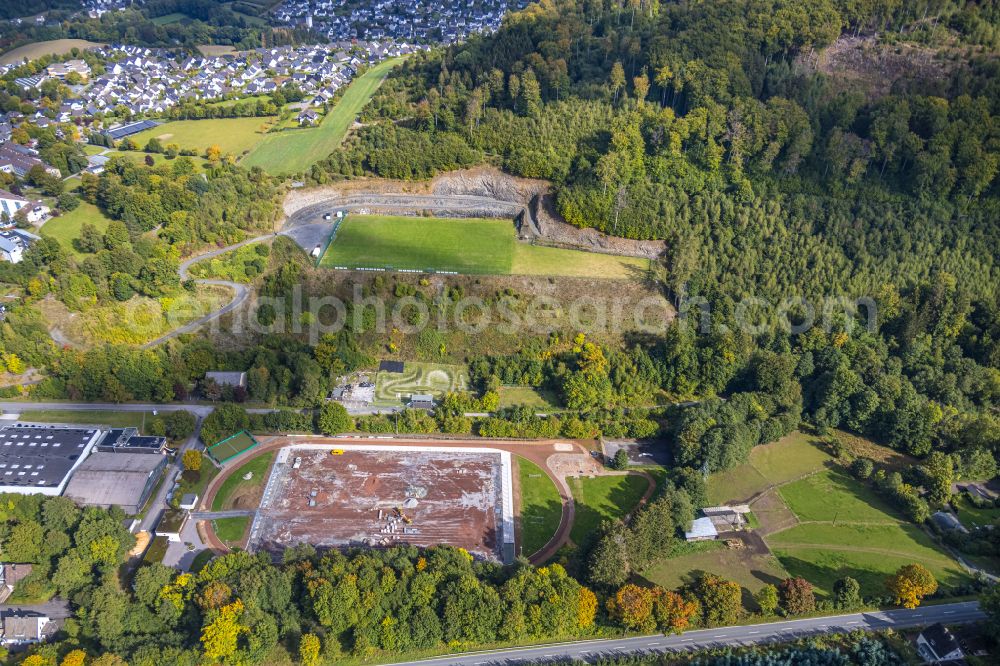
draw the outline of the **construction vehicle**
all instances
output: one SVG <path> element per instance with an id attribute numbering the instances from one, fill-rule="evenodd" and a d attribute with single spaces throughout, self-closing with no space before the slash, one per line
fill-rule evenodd
<path id="1" fill-rule="evenodd" d="M 342 455 L 344 454 L 344 450 L 342 449 L 332 449 L 330 453 L 332 455 Z"/>
<path id="2" fill-rule="evenodd" d="M 407 524 L 412 524 L 412 519 L 408 516 L 405 513 L 400 507 L 395 507 L 395 512 L 400 519 Z"/>

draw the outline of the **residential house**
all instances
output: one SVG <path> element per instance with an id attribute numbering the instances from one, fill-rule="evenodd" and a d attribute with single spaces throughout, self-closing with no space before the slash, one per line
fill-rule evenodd
<path id="1" fill-rule="evenodd" d="M 2 632 L 0 632 L 0 644 L 7 646 L 21 646 L 40 642 L 47 636 L 50 629 L 50 617 L 41 614 L 9 612 L 4 614 L 0 621 L 2 625 Z"/>
<path id="2" fill-rule="evenodd" d="M 959 643 L 950 630 L 940 622 L 929 627 L 919 634 L 916 640 L 917 651 L 926 664 L 937 664 L 957 662 L 963 659 L 964 654 Z"/>

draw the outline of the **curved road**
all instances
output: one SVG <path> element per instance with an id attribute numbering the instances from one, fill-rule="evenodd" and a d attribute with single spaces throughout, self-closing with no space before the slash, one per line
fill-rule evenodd
<path id="1" fill-rule="evenodd" d="M 162 336 L 144 344 L 142 348 L 149 348 L 157 346 L 180 335 L 192 332 L 208 322 L 218 318 L 242 305 L 251 294 L 248 285 L 224 280 L 206 279 L 196 279 L 197 284 L 222 286 L 230 288 L 235 292 L 231 301 L 222 307 L 177 328 Z M 189 269 L 193 264 L 210 259 L 249 244 L 259 242 L 273 237 L 278 234 L 268 234 L 252 238 L 187 259 L 180 264 L 178 272 L 182 281 L 189 279 Z"/>

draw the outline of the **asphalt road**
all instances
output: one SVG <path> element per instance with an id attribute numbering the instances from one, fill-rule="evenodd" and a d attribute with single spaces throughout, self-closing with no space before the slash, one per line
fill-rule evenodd
<path id="1" fill-rule="evenodd" d="M 975 601 L 912 609 L 861 613 L 829 617 L 811 618 L 745 626 L 737 626 L 691 631 L 678 636 L 655 635 L 629 638 L 579 641 L 522 648 L 474 652 L 400 663 L 427 666 L 479 666 L 565 660 L 593 661 L 602 658 L 632 654 L 658 652 L 672 652 L 773 642 L 784 642 L 816 635 L 864 630 L 904 629 L 937 623 L 958 624 L 980 621 L 985 618 Z"/>

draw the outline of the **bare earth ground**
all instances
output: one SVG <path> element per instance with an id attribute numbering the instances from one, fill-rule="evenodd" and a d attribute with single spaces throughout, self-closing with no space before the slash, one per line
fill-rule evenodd
<path id="1" fill-rule="evenodd" d="M 422 546 L 445 544 L 462 547 L 481 557 L 498 557 L 498 505 L 500 494 L 500 455 L 485 453 L 449 453 L 347 450 L 341 455 L 333 455 L 325 449 L 292 449 L 290 455 L 302 460 L 298 470 L 292 465 L 281 466 L 269 497 L 265 499 L 258 519 L 262 526 L 253 548 L 276 553 L 296 543 L 309 543 L 318 547 L 415 545 Z M 411 522 L 389 519 L 399 508 Z M 407 501 L 416 503 L 413 507 L 404 506 Z"/>
<path id="2" fill-rule="evenodd" d="M 910 43 L 888 44 L 879 42 L 875 36 L 867 35 L 858 37 L 844 36 L 820 51 L 811 51 L 801 55 L 796 64 L 808 70 L 821 72 L 830 76 L 841 88 L 863 91 L 873 98 L 887 95 L 897 81 L 910 80 L 916 83 L 942 81 L 961 61 L 944 60 L 937 56 L 941 50 Z"/>

